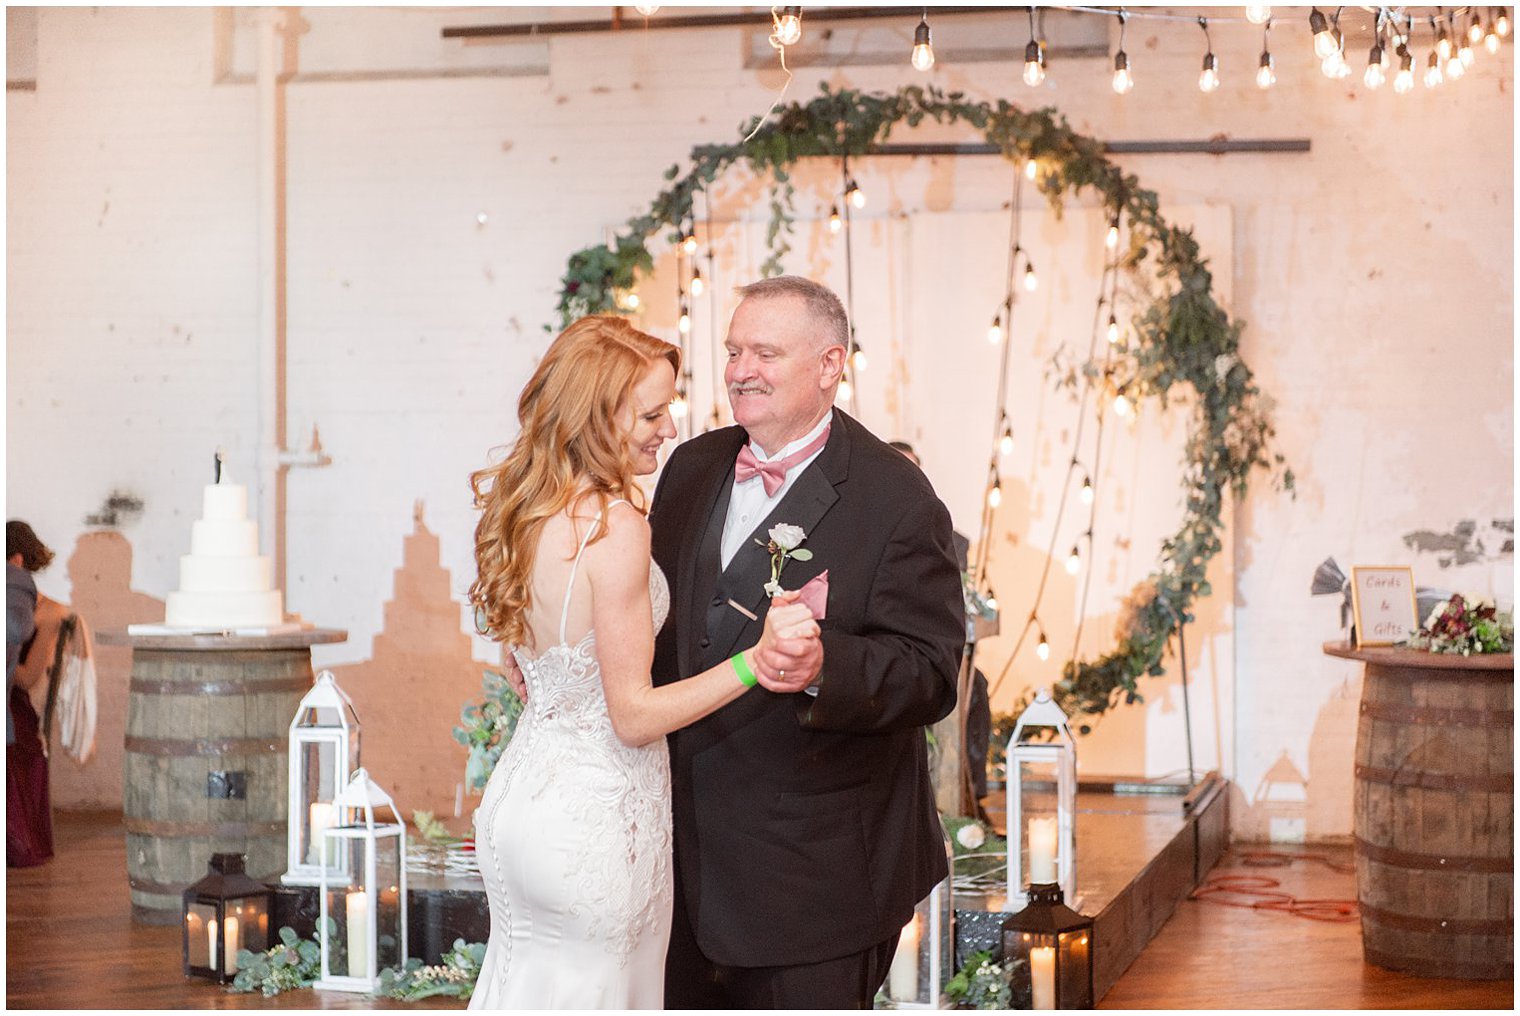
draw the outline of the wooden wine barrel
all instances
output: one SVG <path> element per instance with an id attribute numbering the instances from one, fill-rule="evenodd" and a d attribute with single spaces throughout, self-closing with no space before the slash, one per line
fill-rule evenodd
<path id="1" fill-rule="evenodd" d="M 1351 649 L 1327 643 L 1326 652 L 1366 662 L 1356 745 L 1354 820 L 1357 884 L 1366 961 L 1382 967 L 1437 978 L 1504 979 L 1513 977 L 1513 656 L 1462 657 L 1405 649 Z"/>
<path id="2" fill-rule="evenodd" d="M 309 645 L 342 640 L 347 633 L 318 630 L 274 636 L 131 636 L 134 651 L 126 729 L 123 780 L 123 810 L 133 917 L 148 924 L 178 923 L 183 890 L 204 875 L 213 852 L 246 854 L 246 870 L 253 878 L 273 879 L 286 869 L 288 729 L 301 698 L 313 683 Z"/>

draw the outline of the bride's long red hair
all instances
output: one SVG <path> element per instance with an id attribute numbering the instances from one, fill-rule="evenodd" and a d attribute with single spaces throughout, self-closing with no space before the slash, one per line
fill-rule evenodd
<path id="1" fill-rule="evenodd" d="M 643 494 L 637 484 L 621 418 L 634 389 L 651 365 L 664 358 L 680 373 L 680 349 L 633 327 L 626 319 L 612 315 L 590 315 L 571 324 L 553 341 L 518 399 L 519 435 L 504 460 L 470 475 L 475 505 L 482 513 L 475 532 L 476 578 L 468 591 L 482 632 L 506 644 L 531 644 L 527 615 L 533 605 L 531 581 L 539 536 L 546 521 L 567 508 L 583 494 L 590 493 L 603 513 L 612 500 L 625 499 L 644 511 Z M 593 544 L 606 533 L 599 526 Z"/>

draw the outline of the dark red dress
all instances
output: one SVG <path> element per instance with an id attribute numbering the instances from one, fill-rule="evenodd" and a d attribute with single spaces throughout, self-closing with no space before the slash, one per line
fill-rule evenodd
<path id="1" fill-rule="evenodd" d="M 9 704 L 17 741 L 7 747 L 7 866 L 23 867 L 41 864 L 53 856 L 48 762 L 41 739 L 39 719 L 26 692 L 18 687 L 12 687 Z"/>

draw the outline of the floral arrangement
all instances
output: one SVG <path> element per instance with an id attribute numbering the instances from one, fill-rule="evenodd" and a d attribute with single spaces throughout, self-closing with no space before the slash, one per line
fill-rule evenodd
<path id="1" fill-rule="evenodd" d="M 461 712 L 461 726 L 453 727 L 453 738 L 468 749 L 466 768 L 466 787 L 473 792 L 481 792 L 513 733 L 523 710 L 523 703 L 502 674 L 486 668 L 483 679 L 484 701 L 465 705 Z"/>
<path id="2" fill-rule="evenodd" d="M 467 943 L 462 939 L 456 939 L 451 949 L 443 955 L 441 964 L 424 966 L 419 958 L 409 958 L 400 970 L 387 969 L 380 972 L 380 986 L 377 993 L 384 997 L 409 1001 L 438 996 L 448 996 L 466 1000 L 470 998 L 482 967 L 486 949 L 485 943 Z"/>
<path id="3" fill-rule="evenodd" d="M 990 951 L 981 951 L 971 955 L 963 966 L 945 985 L 945 994 L 960 1007 L 981 1010 L 1002 1010 L 1011 1008 L 1012 994 L 1009 975 L 1001 963 L 994 961 Z"/>
<path id="4" fill-rule="evenodd" d="M 1008 847 L 1006 839 L 995 834 L 982 822 L 974 818 L 943 816 L 941 818 L 952 845 L 956 880 L 958 887 L 971 888 L 994 876 L 1000 881 L 1006 868 Z"/>
<path id="5" fill-rule="evenodd" d="M 772 597 L 779 595 L 782 590 L 779 582 L 781 572 L 787 560 L 807 561 L 812 559 L 812 552 L 799 546 L 806 538 L 806 533 L 800 526 L 782 523 L 774 526 L 768 532 L 769 541 L 764 543 L 757 539 L 756 543 L 764 547 L 771 556 L 771 579 L 764 587 L 766 593 Z"/>
<path id="6" fill-rule="evenodd" d="M 317 938 L 302 940 L 292 928 L 286 926 L 279 929 L 280 943 L 263 952 L 255 953 L 241 948 L 237 954 L 238 971 L 229 987 L 230 991 L 242 993 L 258 990 L 267 998 L 286 990 L 311 986 L 320 974 L 320 946 Z"/>
<path id="7" fill-rule="evenodd" d="M 1512 613 L 1500 612 L 1492 601 L 1469 599 L 1457 594 L 1435 606 L 1425 623 L 1408 641 L 1409 646 L 1431 652 L 1466 655 L 1513 652 L 1514 643 L 1514 622 Z"/>

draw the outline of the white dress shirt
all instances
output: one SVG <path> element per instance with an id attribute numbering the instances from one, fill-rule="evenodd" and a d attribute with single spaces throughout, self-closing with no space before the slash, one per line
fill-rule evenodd
<path id="1" fill-rule="evenodd" d="M 743 482 L 735 482 L 731 491 L 721 544 L 721 566 L 726 569 L 744 542 L 787 494 L 797 478 L 823 451 L 821 446 L 818 451 L 790 469 L 782 485 L 770 497 L 766 493 L 762 478 L 758 474 Z M 749 442 L 751 451 L 760 462 L 784 458 L 798 451 L 817 438 L 833 419 L 833 413 L 831 409 L 808 433 L 780 449 L 774 456 L 768 456 L 754 441 Z"/>

